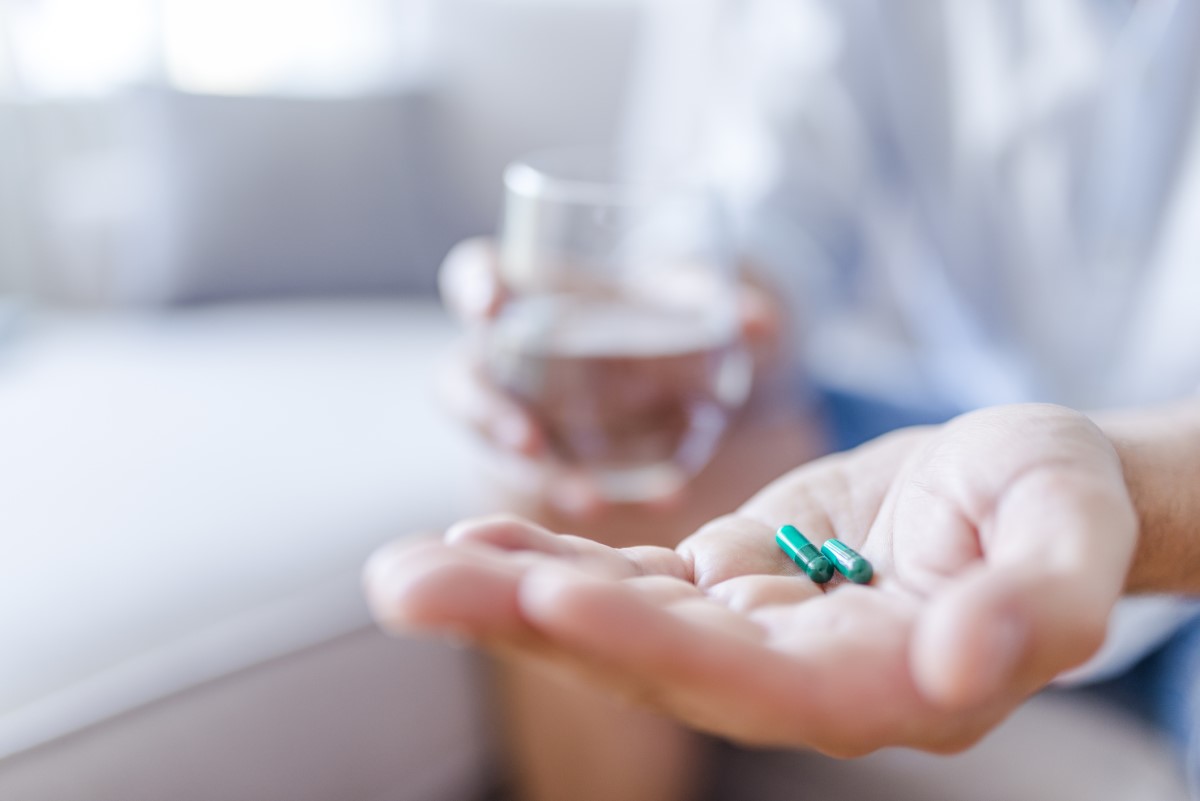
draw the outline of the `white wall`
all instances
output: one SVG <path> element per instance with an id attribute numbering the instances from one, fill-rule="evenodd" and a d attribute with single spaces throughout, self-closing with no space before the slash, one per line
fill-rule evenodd
<path id="1" fill-rule="evenodd" d="M 501 197 L 500 176 L 505 163 L 532 150 L 567 144 L 603 143 L 613 139 L 620 124 L 642 0 L 439 0 L 435 20 L 438 42 L 440 80 L 436 91 L 443 104 L 446 151 L 453 161 L 447 166 L 464 220 L 477 230 L 490 230 L 495 224 Z"/>

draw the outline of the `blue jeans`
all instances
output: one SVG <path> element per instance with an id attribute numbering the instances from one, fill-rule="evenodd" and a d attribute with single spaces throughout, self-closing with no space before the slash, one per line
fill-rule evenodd
<path id="1" fill-rule="evenodd" d="M 1088 689 L 1124 707 L 1164 732 L 1175 746 L 1184 762 L 1193 797 L 1200 798 L 1200 617 L 1185 625 L 1162 646 L 1145 657 L 1124 674 Z"/>
<path id="2" fill-rule="evenodd" d="M 880 400 L 822 388 L 818 393 L 819 404 L 824 412 L 836 450 L 847 450 L 898 428 L 942 423 L 959 414 L 962 410 L 950 408 L 918 407 L 901 406 Z"/>

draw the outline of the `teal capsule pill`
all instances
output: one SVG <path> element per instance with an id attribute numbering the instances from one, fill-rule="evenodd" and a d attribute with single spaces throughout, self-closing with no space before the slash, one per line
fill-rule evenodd
<path id="1" fill-rule="evenodd" d="M 812 581 L 821 584 L 827 582 L 832 578 L 834 571 L 833 564 L 797 529 L 791 525 L 784 525 L 777 530 L 776 543 L 792 561 L 798 565 Z"/>
<path id="2" fill-rule="evenodd" d="M 863 584 L 869 583 L 873 576 L 873 569 L 869 561 L 854 550 L 836 538 L 831 538 L 822 545 L 821 551 L 837 569 L 852 582 Z"/>

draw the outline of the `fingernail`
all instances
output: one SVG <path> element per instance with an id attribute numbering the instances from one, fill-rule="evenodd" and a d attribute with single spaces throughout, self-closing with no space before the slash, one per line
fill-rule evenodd
<path id="1" fill-rule="evenodd" d="M 447 528 L 443 536 L 444 542 L 453 544 L 459 542 L 468 534 L 480 525 L 482 519 L 476 518 L 469 518 L 467 519 L 458 521 Z"/>
<path id="2" fill-rule="evenodd" d="M 422 572 L 412 569 L 413 557 L 420 558 L 419 551 L 411 548 L 403 549 L 390 546 L 376 552 L 368 560 L 363 573 L 363 588 L 372 617 L 384 628 L 394 634 L 412 634 L 427 633 L 430 629 L 412 618 L 409 604 L 411 591 L 422 579 Z"/>
<path id="3" fill-rule="evenodd" d="M 368 605 L 372 618 L 381 626 L 393 634 L 412 634 L 420 632 L 420 627 L 406 614 L 405 595 L 412 582 L 394 574 L 369 576 L 365 589 Z"/>
<path id="4" fill-rule="evenodd" d="M 400 559 L 393 548 L 389 547 L 377 550 L 369 556 L 362 572 L 362 584 L 365 590 L 371 591 L 387 583 L 395 570 L 400 563 Z"/>

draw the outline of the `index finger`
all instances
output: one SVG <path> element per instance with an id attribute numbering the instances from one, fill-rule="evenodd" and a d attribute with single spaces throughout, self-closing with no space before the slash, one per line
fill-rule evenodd
<path id="1" fill-rule="evenodd" d="M 758 742 L 809 742 L 818 731 L 820 697 L 812 693 L 794 693 L 803 684 L 808 671 L 802 661 L 790 659 L 764 645 L 749 620 L 743 620 L 745 630 L 738 634 L 728 628 L 728 615 L 721 622 L 703 615 L 683 615 L 623 582 L 606 581 L 567 570 L 539 568 L 524 576 L 518 600 L 524 618 L 563 656 L 581 667 L 577 671 L 645 705 L 652 706 L 707 730 Z M 775 713 L 781 702 L 790 707 L 786 734 L 780 727 Z"/>
<path id="2" fill-rule="evenodd" d="M 517 600 L 523 616 L 542 637 L 543 647 L 580 675 L 702 729 L 750 743 L 809 747 L 838 756 L 860 755 L 887 744 L 934 745 L 948 732 L 958 733 L 959 725 L 942 717 L 932 723 L 905 670 L 905 650 L 914 604 L 876 591 L 856 587 L 811 601 L 764 608 L 743 617 L 711 600 L 648 597 L 625 582 L 614 582 L 551 567 L 535 569 L 524 576 Z M 974 716 L 963 716 L 962 727 L 974 722 Z"/>

